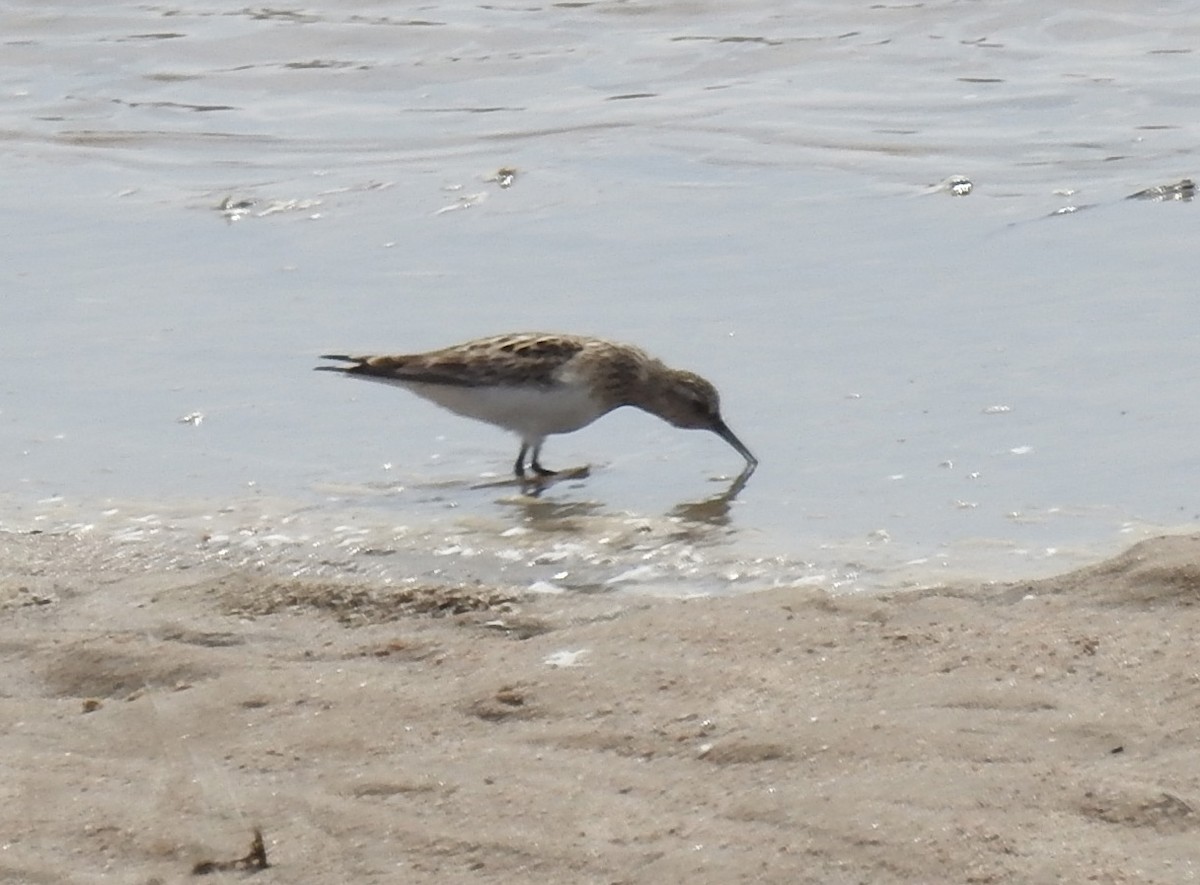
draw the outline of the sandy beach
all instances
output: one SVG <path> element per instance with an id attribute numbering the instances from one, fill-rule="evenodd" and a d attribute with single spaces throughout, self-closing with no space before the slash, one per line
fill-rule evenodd
<path id="1" fill-rule="evenodd" d="M 233 882 L 259 828 L 268 865 L 255 882 L 751 882 L 1188 882 L 1200 875 L 1196 705 L 1200 684 L 1197 650 L 1200 536 L 1157 538 L 1092 568 L 1032 583 L 935 589 L 866 599 L 790 588 L 724 599 L 657 600 L 622 594 L 519 597 L 488 587 L 394 587 L 285 580 L 244 570 L 119 568 L 77 537 L 9 533 L 0 537 L 7 575 L 0 579 L 4 805 L 0 881 L 161 883 L 196 880 L 196 869 Z"/>

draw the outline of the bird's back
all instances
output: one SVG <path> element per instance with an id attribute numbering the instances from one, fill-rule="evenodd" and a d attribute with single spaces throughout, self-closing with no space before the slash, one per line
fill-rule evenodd
<path id="1" fill-rule="evenodd" d="M 593 361 L 582 356 L 605 342 L 580 336 L 539 333 L 521 333 L 494 336 L 420 354 L 350 356 L 330 355 L 324 357 L 354 363 L 346 367 L 322 367 L 356 377 L 402 387 L 453 412 L 510 429 L 528 440 L 579 429 L 609 411 L 615 405 L 599 392 L 589 367 Z"/>

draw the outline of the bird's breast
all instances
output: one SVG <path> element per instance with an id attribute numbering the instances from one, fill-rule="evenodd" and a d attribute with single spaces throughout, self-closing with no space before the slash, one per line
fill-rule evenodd
<path id="1" fill-rule="evenodd" d="M 567 383 L 548 386 L 484 386 L 468 387 L 410 382 L 401 384 L 416 394 L 462 416 L 484 421 L 513 431 L 527 439 L 541 438 L 547 435 L 571 432 L 589 424 L 609 410 L 584 385 Z"/>

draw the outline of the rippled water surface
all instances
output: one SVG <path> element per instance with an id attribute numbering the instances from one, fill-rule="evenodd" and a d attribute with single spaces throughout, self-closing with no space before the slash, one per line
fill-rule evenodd
<path id="1" fill-rule="evenodd" d="M 1198 351 L 1194 272 L 1197 213 L 1183 180 L 1197 175 L 1200 24 L 1190 4 L 848 4 L 582 2 L 541 5 L 316 3 L 304 7 L 11 3 L 0 10 L 0 207 L 3 213 L 0 312 L 0 527 L 87 528 L 137 551 L 255 563 L 296 572 L 500 581 L 551 591 L 632 587 L 659 592 L 714 592 L 798 581 L 849 588 L 1053 572 L 1124 545 L 1132 536 L 1196 519 Z M 311 373 L 318 352 L 422 350 L 489 333 L 529 329 L 591 333 L 633 342 L 720 385 L 727 419 L 763 463 L 739 496 L 725 495 L 739 458 L 719 441 L 626 409 L 546 446 L 547 463 L 593 465 L 591 478 L 558 484 L 535 501 L 502 484 L 517 442 L 402 393 Z M 956 174 L 971 182 L 965 197 L 941 184 Z"/>

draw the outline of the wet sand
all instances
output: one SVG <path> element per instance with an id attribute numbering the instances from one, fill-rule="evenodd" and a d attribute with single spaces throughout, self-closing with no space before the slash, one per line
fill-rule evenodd
<path id="1" fill-rule="evenodd" d="M 1200 536 L 1159 538 L 1094 567 L 1038 582 L 925 590 L 880 597 L 837 597 L 810 589 L 783 589 L 727 599 L 655 600 L 625 595 L 519 597 L 487 586 L 406 588 L 287 580 L 247 570 L 145 568 L 98 556 L 92 544 L 66 536 L 0 534 L 0 614 L 3 832 L 0 882 L 190 882 L 196 864 L 242 858 L 260 827 L 269 866 L 254 882 L 1148 882 L 1179 883 L 1200 877 L 1198 739 Z"/>

